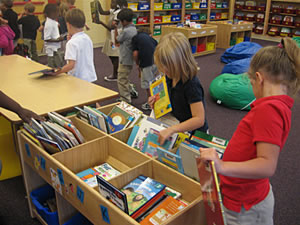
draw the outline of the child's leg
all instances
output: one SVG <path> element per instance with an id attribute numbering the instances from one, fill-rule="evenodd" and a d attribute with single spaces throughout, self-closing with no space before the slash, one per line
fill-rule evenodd
<path id="1" fill-rule="evenodd" d="M 228 209 L 224 208 L 227 224 L 234 225 L 273 225 L 274 200 L 273 191 L 272 193 L 272 188 L 270 185 L 270 190 L 266 198 L 262 201 L 256 205 L 254 205 L 251 209 L 247 210 L 246 211 L 244 207 L 243 206 L 240 213 L 235 212 Z"/>
<path id="2" fill-rule="evenodd" d="M 153 65 L 148 67 L 142 68 L 141 69 L 141 88 L 146 90 L 147 96 L 147 102 L 142 105 L 142 109 L 147 110 L 151 110 L 151 108 L 148 103 L 148 98 L 150 95 L 150 89 L 149 91 L 150 82 L 154 79 L 155 75 L 155 71 L 157 70 L 155 65 Z"/>
<path id="3" fill-rule="evenodd" d="M 48 56 L 48 66 L 52 68 L 56 68 L 55 59 L 54 61 L 54 56 Z"/>
<path id="4" fill-rule="evenodd" d="M 113 77 L 116 78 L 117 78 L 118 74 L 119 61 L 119 57 L 111 56 L 110 55 L 110 59 L 113 65 Z"/>
<path id="5" fill-rule="evenodd" d="M 31 53 L 30 51 L 32 60 L 36 61 L 37 63 L 38 61 L 38 56 L 37 52 L 36 41 L 35 40 L 31 40 Z"/>
<path id="6" fill-rule="evenodd" d="M 129 75 L 132 69 L 132 66 L 130 65 L 125 65 L 119 64 L 118 73 L 118 87 L 120 96 L 120 100 L 125 101 L 128 103 L 131 103 L 131 98 L 129 84 Z"/>

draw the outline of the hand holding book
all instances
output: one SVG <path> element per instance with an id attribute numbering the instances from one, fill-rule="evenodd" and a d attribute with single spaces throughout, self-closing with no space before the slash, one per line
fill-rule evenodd
<path id="1" fill-rule="evenodd" d="M 217 174 L 218 173 L 222 173 L 222 168 L 223 162 L 224 161 L 220 160 L 219 156 L 214 148 L 200 148 L 200 153 L 201 157 L 200 159 L 205 162 L 212 161 L 213 161 L 216 169 Z"/>

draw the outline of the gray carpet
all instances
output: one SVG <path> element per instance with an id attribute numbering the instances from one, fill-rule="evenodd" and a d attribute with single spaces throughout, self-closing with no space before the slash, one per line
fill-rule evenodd
<path id="1" fill-rule="evenodd" d="M 276 173 L 271 179 L 276 202 L 275 207 L 275 212 L 274 217 L 275 225 L 300 225 L 300 181 L 298 173 L 300 159 L 299 148 L 300 143 L 299 138 L 300 122 L 295 116 L 300 114 L 300 102 L 296 100 L 293 110 L 292 123 L 292 128 L 286 144 L 280 156 Z M 225 51 L 219 48 L 215 54 L 200 57 L 196 58 L 201 70 L 198 75 L 205 90 L 206 100 L 206 111 L 210 132 L 217 136 L 230 139 L 240 120 L 245 116 L 246 112 L 242 112 L 237 110 L 232 110 L 218 105 L 212 101 L 208 92 L 211 81 L 220 74 L 224 64 L 220 62 L 220 56 Z M 29 225 L 40 224 L 35 220 L 31 219 L 29 214 L 22 177 L 17 177 L 12 179 L 0 182 L 0 225 Z M 116 82 L 104 82 L 103 77 L 112 73 L 112 66 L 108 58 L 101 53 L 101 49 L 95 49 L 95 62 L 98 79 L 97 83 L 113 90 L 117 90 L 117 86 Z M 133 100 L 133 105 L 140 107 L 146 100 L 146 93 L 140 89 L 140 85 L 136 70 L 134 70 L 129 78 L 135 83 L 139 93 L 139 98 Z M 275 45 L 276 43 L 254 40 L 263 46 L 271 45 Z M 40 59 L 42 63 L 45 63 L 45 57 Z M 104 103 L 114 102 L 113 100 Z"/>

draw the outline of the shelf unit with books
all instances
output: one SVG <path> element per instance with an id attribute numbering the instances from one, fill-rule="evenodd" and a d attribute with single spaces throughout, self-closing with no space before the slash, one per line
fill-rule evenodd
<path id="1" fill-rule="evenodd" d="M 116 133 L 112 135 L 108 135 L 86 123 L 74 116 L 70 117 L 74 124 L 80 131 L 87 141 L 79 146 L 51 155 L 31 141 L 20 130 L 18 133 L 21 161 L 26 191 L 28 197 L 30 192 L 48 183 L 56 190 L 55 193 L 58 211 L 59 224 L 63 224 L 67 221 L 78 211 L 94 224 L 107 224 L 120 225 L 139 224 L 122 210 L 100 195 L 98 187 L 93 188 L 76 176 L 79 171 L 107 162 L 122 173 L 108 181 L 117 188 L 123 187 L 139 175 L 143 175 L 152 178 L 181 193 L 184 201 L 189 203 L 185 208 L 168 219 L 164 224 L 172 224 L 179 225 L 184 223 L 193 224 L 193 223 L 202 224 L 206 223 L 200 184 L 138 151 L 114 137 L 120 135 L 124 131 Z M 28 198 L 30 212 L 32 217 L 37 217 L 43 224 L 47 224 L 37 213 L 33 204 L 30 198 Z M 103 112 L 108 114 L 115 104 L 99 108 Z M 124 132 L 129 132 L 129 128 Z"/>
<path id="2" fill-rule="evenodd" d="M 210 0 L 209 5 L 209 20 L 212 20 L 216 21 L 221 20 L 225 20 L 232 19 L 232 9 L 231 11 L 232 0 L 227 0 L 221 1 L 217 0 Z"/>

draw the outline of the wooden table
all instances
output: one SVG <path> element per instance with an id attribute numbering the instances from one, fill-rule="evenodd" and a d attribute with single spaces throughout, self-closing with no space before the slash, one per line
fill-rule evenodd
<path id="1" fill-rule="evenodd" d="M 45 115 L 51 111 L 61 112 L 73 109 L 74 106 L 79 106 L 91 104 L 112 98 L 117 97 L 118 93 L 108 89 L 68 75 L 64 74 L 57 76 L 41 76 L 41 74 L 33 75 L 28 75 L 28 73 L 48 68 L 46 66 L 17 55 L 10 56 L 0 56 L 0 63 L 1 74 L 0 79 L 0 90 L 26 108 L 31 110 L 40 115 Z M 20 169 L 19 162 L 15 153 L 12 148 L 18 125 L 21 121 L 17 114 L 4 109 L 0 107 L 0 114 L 5 118 L 0 118 L 0 158 L 3 162 L 3 168 L 0 180 L 15 176 L 20 174 Z M 5 170 L 7 165 L 15 170 L 19 170 L 17 172 Z M 7 123 L 11 124 L 12 130 L 7 129 Z M 7 144 L 7 138 L 13 136 L 13 138 L 8 138 L 12 141 Z M 10 163 L 16 162 L 16 167 Z M 5 158 L 9 159 L 6 164 Z M 14 154 L 9 157 L 8 154 Z"/>

